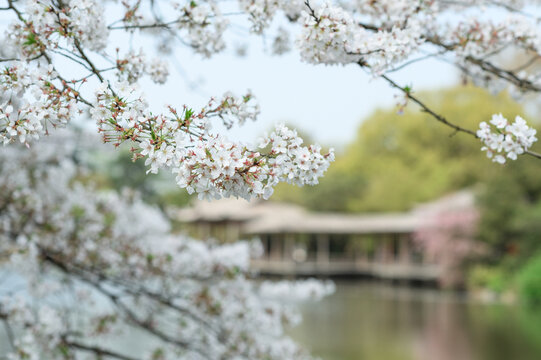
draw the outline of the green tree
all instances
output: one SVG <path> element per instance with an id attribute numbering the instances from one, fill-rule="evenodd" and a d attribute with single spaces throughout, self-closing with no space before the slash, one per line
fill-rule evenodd
<path id="1" fill-rule="evenodd" d="M 510 163 L 503 168 L 493 169 L 493 176 L 486 180 L 484 190 L 478 200 L 482 215 L 479 230 L 479 237 L 490 245 L 494 252 L 493 257 L 497 262 L 504 257 L 508 266 L 514 268 L 522 265 L 524 259 L 531 256 L 541 245 L 541 181 L 541 169 L 535 160 L 526 158 L 521 161 Z"/>
<path id="2" fill-rule="evenodd" d="M 98 183 L 101 187 L 114 189 L 119 192 L 126 188 L 136 190 L 142 197 L 145 202 L 151 203 L 163 207 L 170 205 L 177 206 L 183 206 L 187 204 L 192 197 L 183 189 L 179 189 L 175 184 L 173 175 L 163 171 L 158 174 L 146 174 L 147 167 L 144 163 L 144 159 L 132 160 L 132 154 L 127 147 L 123 147 L 118 151 L 100 151 L 94 152 L 91 161 L 91 165 L 94 169 L 93 182 Z"/>
<path id="3" fill-rule="evenodd" d="M 408 209 L 420 202 L 431 200 L 446 193 L 485 181 L 503 169 L 489 161 L 480 149 L 482 145 L 476 139 L 458 134 L 434 120 L 430 115 L 422 112 L 414 104 L 410 104 L 401 115 L 394 109 L 379 109 L 362 122 L 356 138 L 337 159 L 318 187 L 298 191 L 290 190 L 286 197 L 280 188 L 276 198 L 296 201 L 316 211 L 399 211 Z M 481 89 L 468 86 L 458 86 L 447 90 L 419 93 L 419 97 L 439 113 L 446 114 L 449 120 L 464 127 L 475 130 L 481 121 L 489 121 L 493 113 L 500 112 L 510 118 L 525 112 L 505 93 L 495 96 Z M 528 160 L 523 157 L 516 162 L 521 163 Z"/>

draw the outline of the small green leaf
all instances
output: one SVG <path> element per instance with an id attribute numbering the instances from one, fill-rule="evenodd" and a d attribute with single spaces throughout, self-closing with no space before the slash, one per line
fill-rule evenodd
<path id="1" fill-rule="evenodd" d="M 38 43 L 37 42 L 35 35 L 36 34 L 30 33 L 29 34 L 26 38 L 26 41 L 22 44 L 28 46 Z"/>

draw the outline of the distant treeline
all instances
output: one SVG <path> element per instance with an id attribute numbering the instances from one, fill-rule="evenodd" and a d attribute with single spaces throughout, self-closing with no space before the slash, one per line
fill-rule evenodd
<path id="1" fill-rule="evenodd" d="M 541 165 L 538 160 L 524 156 L 503 166 L 490 161 L 482 150 L 480 141 L 462 134 L 457 134 L 418 109 L 414 104 L 410 104 L 401 115 L 393 108 L 378 110 L 362 122 L 355 140 L 340 154 L 318 186 L 301 188 L 280 186 L 273 199 L 298 203 L 314 211 L 373 212 L 408 210 L 419 203 L 435 199 L 447 193 L 464 188 L 475 188 L 481 217 L 477 232 L 478 240 L 488 244 L 490 251 L 486 256 L 464 265 L 470 269 L 470 286 L 487 288 L 495 292 L 504 292 L 508 290 L 520 290 L 526 298 L 534 298 L 541 302 L 541 270 L 537 276 L 527 274 L 541 268 L 541 256 L 537 268 L 533 264 L 541 249 Z M 481 121 L 489 121 L 493 114 L 500 112 L 510 120 L 519 114 L 535 125 L 537 119 L 527 115 L 522 107 L 504 93 L 493 95 L 481 89 L 467 86 L 461 86 L 450 89 L 417 94 L 435 110 L 447 116 L 452 122 L 476 131 Z M 526 290 L 533 283 L 534 290 Z M 524 266 L 529 260 L 530 266 Z"/>

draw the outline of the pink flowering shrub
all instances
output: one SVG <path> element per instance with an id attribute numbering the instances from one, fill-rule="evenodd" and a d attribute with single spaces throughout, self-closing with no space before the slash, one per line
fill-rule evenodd
<path id="1" fill-rule="evenodd" d="M 484 246 L 475 240 L 476 232 L 476 228 L 479 218 L 479 213 L 475 208 L 452 211 L 444 211 L 432 214 L 428 216 L 425 223 L 415 234 L 414 239 L 417 245 L 422 248 L 429 262 L 436 263 L 440 265 L 442 269 L 439 280 L 441 285 L 445 287 L 450 287 L 463 285 L 464 278 L 463 267 L 466 261 L 480 255 L 486 250 Z"/>

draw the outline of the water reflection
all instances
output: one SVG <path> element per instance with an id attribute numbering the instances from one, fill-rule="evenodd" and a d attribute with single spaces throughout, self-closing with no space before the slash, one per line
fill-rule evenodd
<path id="1" fill-rule="evenodd" d="M 372 282 L 338 282 L 336 294 L 317 303 L 303 305 L 304 322 L 301 326 L 290 331 L 293 337 L 325 360 L 541 360 L 541 311 L 533 312 L 521 307 L 494 304 L 490 305 L 466 301 L 466 297 L 453 293 L 447 293 L 435 290 L 393 286 Z M 133 329 L 126 329 L 122 336 L 101 340 L 134 356 L 144 353 L 150 345 L 146 336 Z M 4 330 L 0 323 L 0 359 L 9 348 Z"/>
<path id="2" fill-rule="evenodd" d="M 290 331 L 295 338 L 325 360 L 465 360 L 507 360 L 512 359 L 529 360 L 541 360 L 541 316 L 529 313 L 518 307 L 472 303 L 459 294 L 446 293 L 431 289 L 416 289 L 386 285 L 380 283 L 348 282 L 337 284 L 337 293 L 319 303 L 305 305 L 303 309 L 304 321 L 300 327 Z"/>

